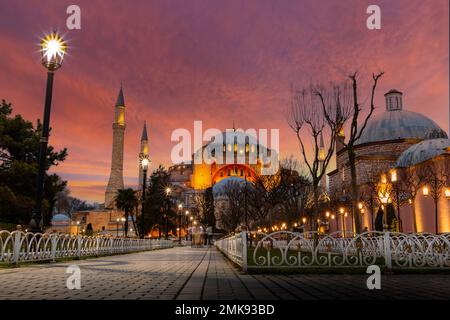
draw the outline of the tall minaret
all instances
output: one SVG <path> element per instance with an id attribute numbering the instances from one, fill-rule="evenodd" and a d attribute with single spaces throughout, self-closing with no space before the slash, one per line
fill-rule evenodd
<path id="1" fill-rule="evenodd" d="M 105 208 L 113 209 L 116 208 L 115 201 L 114 201 L 118 190 L 124 188 L 123 175 L 124 132 L 125 130 L 125 106 L 122 86 L 120 89 L 115 107 L 115 114 L 113 126 L 113 134 L 112 157 L 110 178 L 105 193 Z"/>
<path id="2" fill-rule="evenodd" d="M 343 126 L 341 126 L 337 131 L 335 146 L 336 155 L 342 150 L 345 148 L 345 135 Z M 341 107 L 339 103 L 338 102 L 336 113 L 336 123 L 341 124 L 342 124 L 343 117 Z M 337 161 L 337 156 L 336 159 Z"/>
<path id="3" fill-rule="evenodd" d="M 141 138 L 140 149 L 140 157 L 149 155 L 148 140 L 147 130 L 146 126 L 146 122 L 144 122 L 144 125 Z M 139 190 L 142 190 L 143 180 L 143 173 L 142 168 L 139 164 Z"/>

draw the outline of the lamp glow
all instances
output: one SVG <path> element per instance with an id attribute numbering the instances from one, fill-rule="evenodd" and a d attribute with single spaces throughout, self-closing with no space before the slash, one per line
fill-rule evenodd
<path id="1" fill-rule="evenodd" d="M 449 199 L 450 199 L 450 188 L 445 188 L 444 193 L 446 198 Z"/>
<path id="2" fill-rule="evenodd" d="M 397 180 L 397 174 L 396 170 L 392 170 L 391 173 L 391 180 L 392 182 L 396 182 Z"/>
<path id="3" fill-rule="evenodd" d="M 428 186 L 424 186 L 422 189 L 423 194 L 426 198 L 429 194 L 429 190 Z"/>
<path id="4" fill-rule="evenodd" d="M 148 166 L 150 162 L 151 161 L 147 158 L 149 157 L 143 156 L 141 160 L 141 166 L 143 170 L 147 170 Z"/>
<path id="5" fill-rule="evenodd" d="M 61 67 L 64 57 L 67 51 L 67 44 L 61 36 L 55 31 L 47 35 L 42 39 L 40 44 L 41 48 L 42 62 L 43 66 L 47 68 L 50 71 L 54 71 Z"/>

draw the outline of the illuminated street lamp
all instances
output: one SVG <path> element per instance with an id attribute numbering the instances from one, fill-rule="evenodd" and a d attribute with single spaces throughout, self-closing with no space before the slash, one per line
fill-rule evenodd
<path id="1" fill-rule="evenodd" d="M 44 186 L 44 179 L 46 168 L 47 150 L 49 135 L 50 118 L 52 95 L 54 72 L 61 67 L 64 58 L 67 52 L 67 45 L 63 38 L 55 31 L 42 39 L 40 45 L 41 58 L 42 64 L 47 70 L 47 80 L 43 121 L 41 137 L 40 139 L 37 182 L 35 200 L 35 206 L 32 212 L 32 215 L 30 223 L 30 228 L 32 233 L 42 232 L 43 221 L 42 216 L 42 202 Z"/>
<path id="2" fill-rule="evenodd" d="M 396 170 L 392 170 L 391 173 L 391 182 L 397 182 L 397 174 Z"/>
<path id="3" fill-rule="evenodd" d="M 178 231 L 179 239 L 179 243 L 181 246 L 181 223 L 182 213 L 183 205 L 180 203 L 178 206 L 179 223 L 177 230 Z"/>
<path id="4" fill-rule="evenodd" d="M 426 198 L 429 194 L 429 190 L 428 186 L 424 186 L 422 189 L 423 194 Z"/>
<path id="5" fill-rule="evenodd" d="M 117 238 L 119 235 L 119 225 L 120 223 L 124 223 L 125 222 L 125 218 L 121 217 L 123 218 L 116 218 L 117 230 L 116 229 L 117 234 Z"/>
<path id="6" fill-rule="evenodd" d="M 172 190 L 170 187 L 166 187 L 165 189 L 166 197 L 166 213 L 164 214 L 165 226 L 165 238 L 167 241 L 168 237 L 168 218 L 170 206 L 170 197 Z"/>
<path id="7" fill-rule="evenodd" d="M 450 188 L 445 188 L 444 192 L 445 196 L 447 199 L 448 200 L 450 200 Z"/>
<path id="8" fill-rule="evenodd" d="M 142 154 L 140 156 L 140 162 L 143 173 L 142 195 L 141 214 L 141 231 L 140 238 L 144 238 L 145 230 L 145 221 L 144 223 L 145 217 L 145 196 L 146 188 L 147 172 L 150 161 L 148 157 L 148 155 Z"/>
<path id="9" fill-rule="evenodd" d="M 397 208 L 397 212 L 399 227 L 400 232 L 402 232 L 402 222 L 400 214 L 400 201 L 399 188 L 397 175 L 397 171 L 394 169 L 395 170 L 391 170 L 391 181 L 394 186 L 395 186 L 396 204 Z"/>

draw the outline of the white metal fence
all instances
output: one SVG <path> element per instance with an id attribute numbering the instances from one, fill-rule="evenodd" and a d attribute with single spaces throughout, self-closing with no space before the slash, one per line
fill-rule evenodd
<path id="1" fill-rule="evenodd" d="M 54 261 L 61 258 L 79 258 L 87 256 L 92 256 L 125 253 L 174 247 L 171 240 L 120 238 L 97 236 L 83 236 L 79 235 L 27 233 L 20 231 L 0 231 L 0 262 L 13 263 L 49 260 Z"/>
<path id="2" fill-rule="evenodd" d="M 216 247 L 222 252 L 231 260 L 243 268 L 244 271 L 246 271 L 247 261 L 247 232 L 242 232 L 237 234 L 228 236 L 215 241 Z"/>
<path id="3" fill-rule="evenodd" d="M 363 267 L 376 264 L 390 269 L 395 268 L 450 268 L 450 234 L 410 234 L 387 232 L 367 232 L 360 234 L 354 234 L 349 231 L 345 234 L 341 231 L 326 235 L 315 232 L 298 233 L 287 231 L 281 231 L 268 234 L 252 234 L 252 240 L 245 231 L 216 241 L 217 248 L 233 261 L 241 266 L 244 271 L 253 268 L 320 268 L 349 267 Z"/>

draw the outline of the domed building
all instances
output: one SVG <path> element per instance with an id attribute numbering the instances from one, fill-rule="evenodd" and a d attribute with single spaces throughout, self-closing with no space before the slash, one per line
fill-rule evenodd
<path id="1" fill-rule="evenodd" d="M 272 167 L 271 159 L 279 160 L 274 150 L 268 148 L 256 138 L 256 133 L 246 132 L 240 130 L 232 129 L 224 132 L 211 138 L 211 140 L 193 153 L 191 162 L 173 165 L 169 169 L 172 184 L 175 192 L 186 208 L 195 208 L 195 202 L 196 194 L 201 193 L 205 190 L 212 187 L 216 204 L 223 203 L 220 201 L 223 188 L 228 183 L 226 182 L 235 180 L 253 182 L 256 176 L 262 173 L 263 170 Z M 219 219 L 218 215 L 216 210 L 217 219 Z"/>
<path id="2" fill-rule="evenodd" d="M 220 181 L 227 178 L 236 177 L 252 181 L 256 175 L 260 174 L 263 168 L 268 168 L 272 164 L 265 159 L 270 159 L 274 151 L 259 143 L 254 135 L 243 131 L 232 129 L 215 136 L 207 143 L 200 148 L 193 154 L 191 163 L 183 163 L 172 166 L 169 170 L 172 177 L 172 182 L 181 186 L 198 190 L 203 190 L 213 186 Z"/>
<path id="3" fill-rule="evenodd" d="M 419 113 L 404 110 L 402 92 L 395 90 L 391 90 L 385 94 L 386 111 L 370 118 L 364 131 L 355 145 L 357 182 L 360 187 L 362 223 L 362 228 L 366 227 L 370 230 L 375 229 L 376 212 L 380 209 L 384 210 L 390 203 L 396 207 L 396 218 L 400 210 L 400 229 L 405 232 L 435 232 L 436 226 L 433 206 L 429 206 L 430 199 L 422 199 L 420 194 L 413 201 L 409 192 L 401 190 L 396 184 L 401 175 L 397 170 L 408 168 L 423 167 L 427 161 L 442 162 L 443 168 L 450 166 L 448 155 L 449 149 L 447 134 L 434 121 Z M 341 135 L 337 138 L 336 147 L 336 169 L 328 174 L 329 178 L 329 192 L 332 197 L 345 201 L 350 196 L 350 171 L 347 153 L 343 143 L 345 136 Z M 449 186 L 448 177 L 443 177 L 442 196 L 438 203 L 438 218 L 439 232 L 450 232 L 449 206 L 444 192 Z M 344 223 L 348 230 L 352 229 L 351 217 L 346 221 L 343 217 L 340 224 Z M 423 178 L 420 187 L 426 186 L 426 182 Z M 413 217 L 412 211 L 416 212 Z"/>
<path id="4" fill-rule="evenodd" d="M 51 226 L 50 230 L 51 232 L 62 233 L 70 233 L 71 220 L 69 216 L 65 214 L 59 213 L 58 214 L 54 214 L 51 221 Z"/>

